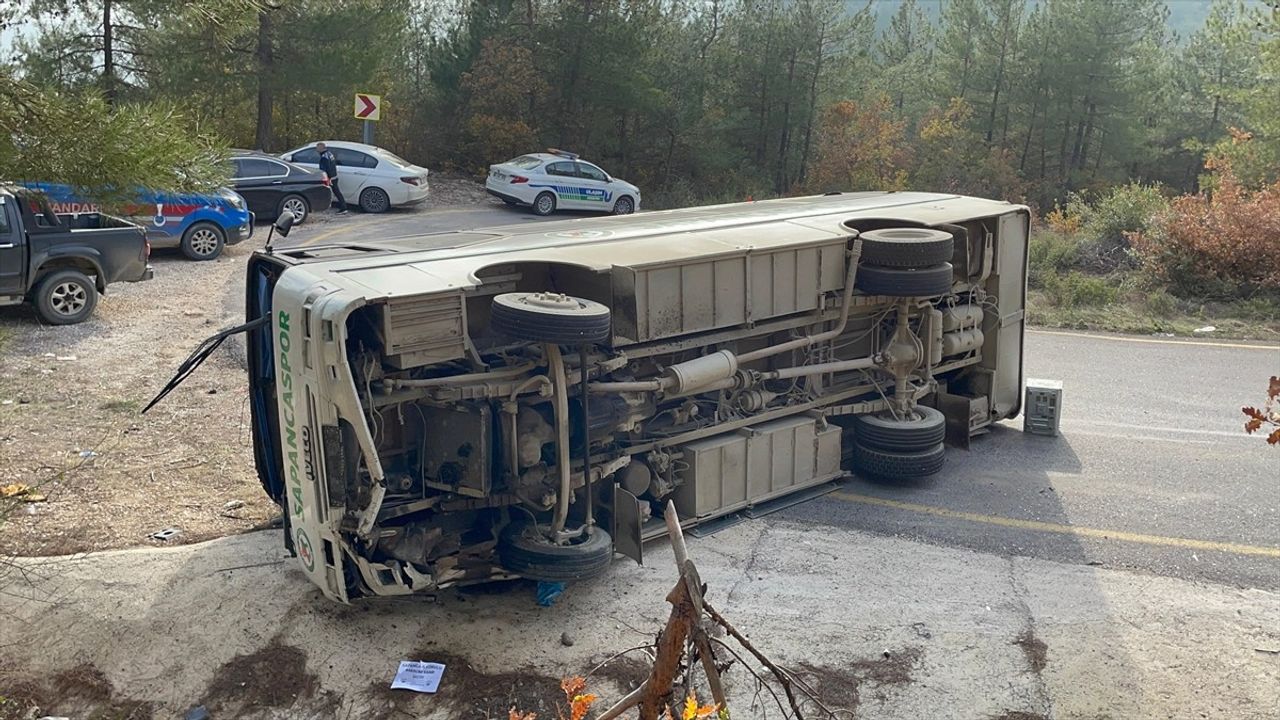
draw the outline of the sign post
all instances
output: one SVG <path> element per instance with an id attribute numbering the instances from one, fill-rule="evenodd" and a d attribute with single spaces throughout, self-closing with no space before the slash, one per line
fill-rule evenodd
<path id="1" fill-rule="evenodd" d="M 354 118 L 363 120 L 363 143 L 373 145 L 373 123 L 380 120 L 382 102 L 380 96 L 366 93 L 356 93 L 354 97 Z"/>

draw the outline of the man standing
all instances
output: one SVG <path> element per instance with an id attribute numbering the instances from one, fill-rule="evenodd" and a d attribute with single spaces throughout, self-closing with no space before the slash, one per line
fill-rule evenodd
<path id="1" fill-rule="evenodd" d="M 325 143 L 320 142 L 314 147 L 319 154 L 319 166 L 329 180 L 332 192 L 338 203 L 338 214 L 347 213 L 347 207 L 339 186 L 337 165 L 335 156 L 327 147 Z"/>

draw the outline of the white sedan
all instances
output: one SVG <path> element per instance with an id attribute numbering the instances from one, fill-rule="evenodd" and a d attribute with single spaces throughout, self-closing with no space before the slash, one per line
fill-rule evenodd
<path id="1" fill-rule="evenodd" d="M 407 161 L 386 150 L 371 145 L 340 141 L 323 141 L 335 157 L 338 168 L 337 186 L 348 203 L 357 204 L 364 212 L 377 213 L 384 212 L 394 206 L 410 205 L 427 200 L 429 193 L 428 170 Z M 312 143 L 280 155 L 282 159 L 307 167 L 318 168 L 319 154 Z"/>
<path id="2" fill-rule="evenodd" d="M 631 214 L 640 208 L 640 191 L 636 186 L 610 176 L 597 166 L 582 160 L 575 154 L 553 149 L 547 152 L 527 154 L 503 163 L 492 165 L 486 182 L 486 191 L 511 205 L 527 205 L 538 215 L 548 215 L 558 209 L 595 210 L 617 214 Z"/>

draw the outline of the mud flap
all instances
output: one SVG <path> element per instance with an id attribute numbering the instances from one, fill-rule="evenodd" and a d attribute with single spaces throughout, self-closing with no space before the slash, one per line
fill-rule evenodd
<path id="1" fill-rule="evenodd" d="M 627 556 L 642 566 L 642 519 L 640 502 L 637 497 L 620 486 L 615 484 L 612 513 L 613 522 L 612 535 L 615 552 Z"/>
<path id="2" fill-rule="evenodd" d="M 937 409 L 943 413 L 946 419 L 946 425 L 945 440 L 948 445 L 968 449 L 970 445 L 969 418 L 970 405 L 968 398 L 939 391 L 937 395 Z"/>

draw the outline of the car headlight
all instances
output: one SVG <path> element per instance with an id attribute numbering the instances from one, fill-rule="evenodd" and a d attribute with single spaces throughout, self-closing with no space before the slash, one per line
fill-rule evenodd
<path id="1" fill-rule="evenodd" d="M 219 192 L 219 196 L 224 199 L 237 209 L 242 210 L 246 207 L 244 199 L 237 193 L 227 188 L 222 188 Z"/>

